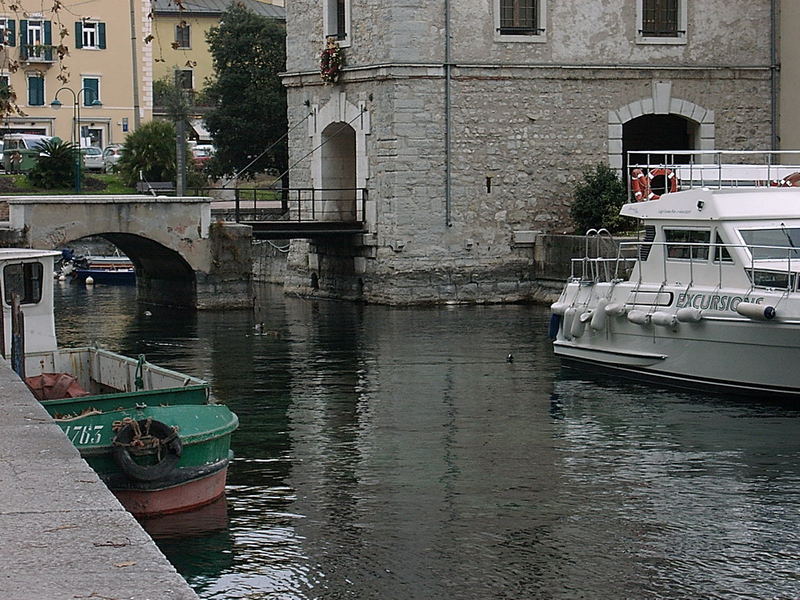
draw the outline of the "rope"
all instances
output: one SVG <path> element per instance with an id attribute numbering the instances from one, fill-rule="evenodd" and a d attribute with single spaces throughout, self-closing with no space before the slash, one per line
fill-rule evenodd
<path id="1" fill-rule="evenodd" d="M 362 108 L 362 110 L 351 120 L 344 124 L 332 135 L 323 140 L 319 145 L 314 148 L 291 165 L 270 184 L 270 187 L 282 179 L 282 177 L 303 160 L 319 149 L 328 142 L 344 131 L 346 127 L 359 118 L 366 112 L 366 108 Z"/>
<path id="2" fill-rule="evenodd" d="M 142 378 L 143 370 L 143 366 L 145 362 L 145 354 L 139 354 L 138 360 L 135 373 L 134 384 L 136 392 L 144 388 L 143 376 Z"/>
<path id="3" fill-rule="evenodd" d="M 314 114 L 309 112 L 306 117 L 292 127 L 288 129 L 286 133 L 284 134 L 277 140 L 263 151 L 254 159 L 243 168 L 237 172 L 235 172 L 233 177 L 226 183 L 219 188 L 224 190 L 230 182 L 238 180 L 238 177 L 248 169 L 270 150 L 285 138 L 288 137 L 289 133 L 304 122 Z"/>

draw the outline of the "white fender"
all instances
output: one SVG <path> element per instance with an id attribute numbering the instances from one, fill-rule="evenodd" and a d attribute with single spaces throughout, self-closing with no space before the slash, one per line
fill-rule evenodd
<path id="1" fill-rule="evenodd" d="M 606 314 L 610 316 L 622 316 L 626 314 L 627 310 L 623 304 L 615 303 L 605 305 L 605 310 Z"/>
<path id="2" fill-rule="evenodd" d="M 702 318 L 702 310 L 695 308 L 688 307 L 679 309 L 676 313 L 676 317 L 678 321 L 688 323 L 694 323 L 699 322 Z"/>
<path id="3" fill-rule="evenodd" d="M 571 326 L 570 331 L 571 336 L 577 338 L 582 336 L 585 330 L 585 320 L 579 317 L 573 318 Z"/>
<path id="4" fill-rule="evenodd" d="M 565 312 L 569 305 L 565 302 L 555 302 L 551 304 L 551 312 L 558 315 L 563 316 Z"/>
<path id="5" fill-rule="evenodd" d="M 774 307 L 770 306 L 766 306 L 749 302 L 741 302 L 737 305 L 736 310 L 740 315 L 759 320 L 770 320 L 776 317 L 776 311 Z"/>
<path id="6" fill-rule="evenodd" d="M 582 323 L 585 323 L 591 320 L 594 309 L 589 309 L 581 314 L 579 318 Z"/>
<path id="7" fill-rule="evenodd" d="M 572 324 L 575 319 L 576 314 L 577 310 L 573 307 L 568 307 L 565 311 L 563 318 L 562 330 L 566 339 L 570 340 L 572 336 L 571 333 Z"/>
<path id="8" fill-rule="evenodd" d="M 604 299 L 600 299 L 597 304 L 592 314 L 590 326 L 593 330 L 598 331 L 603 330 L 605 326 L 606 316 L 606 309 L 608 301 Z"/>
<path id="9" fill-rule="evenodd" d="M 630 322 L 641 325 L 648 325 L 651 319 L 651 315 L 643 311 L 637 310 L 632 310 L 627 313 L 627 318 Z"/>
<path id="10" fill-rule="evenodd" d="M 673 313 L 662 311 L 657 311 L 651 314 L 651 321 L 653 324 L 665 327 L 674 327 L 678 324 L 677 316 Z"/>

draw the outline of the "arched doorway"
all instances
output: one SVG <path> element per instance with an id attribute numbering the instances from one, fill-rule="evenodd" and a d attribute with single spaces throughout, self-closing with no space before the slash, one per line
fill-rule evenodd
<path id="1" fill-rule="evenodd" d="M 695 150 L 699 124 L 681 116 L 672 114 L 646 114 L 625 122 L 622 129 L 623 171 L 629 174 L 629 160 L 632 165 L 684 164 L 690 161 L 689 155 L 671 154 L 670 151 Z M 664 176 L 657 176 L 651 183 L 651 190 L 659 195 L 665 192 L 666 182 Z M 644 151 L 640 154 L 635 152 Z"/>
<path id="2" fill-rule="evenodd" d="M 357 196 L 356 183 L 356 133 L 352 126 L 343 122 L 335 122 L 328 125 L 322 132 L 321 178 L 323 199 L 322 208 L 322 214 L 316 217 L 321 220 L 340 221 L 350 221 L 356 217 L 356 200 Z"/>

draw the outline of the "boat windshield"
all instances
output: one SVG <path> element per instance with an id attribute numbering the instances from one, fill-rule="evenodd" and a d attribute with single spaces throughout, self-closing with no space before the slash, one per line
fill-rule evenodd
<path id="1" fill-rule="evenodd" d="M 793 228 L 779 227 L 781 228 L 758 229 L 740 230 L 743 240 L 750 248 L 754 260 L 800 258 L 800 228 Z"/>

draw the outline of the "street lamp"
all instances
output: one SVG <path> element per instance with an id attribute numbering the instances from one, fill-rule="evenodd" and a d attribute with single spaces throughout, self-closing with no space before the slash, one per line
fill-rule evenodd
<path id="1" fill-rule="evenodd" d="M 55 93 L 54 98 L 50 105 L 55 111 L 63 105 L 58 99 L 58 94 L 65 90 L 71 92 L 73 99 L 73 117 L 72 142 L 77 147 L 75 155 L 74 176 L 74 187 L 76 195 L 81 192 L 81 179 L 80 175 L 82 159 L 80 137 L 80 100 L 81 94 L 85 95 L 87 91 L 93 93 L 96 91 L 89 88 L 82 88 L 76 92 L 68 87 L 61 87 Z M 100 106 L 103 104 L 96 98 L 88 105 L 93 106 Z"/>

